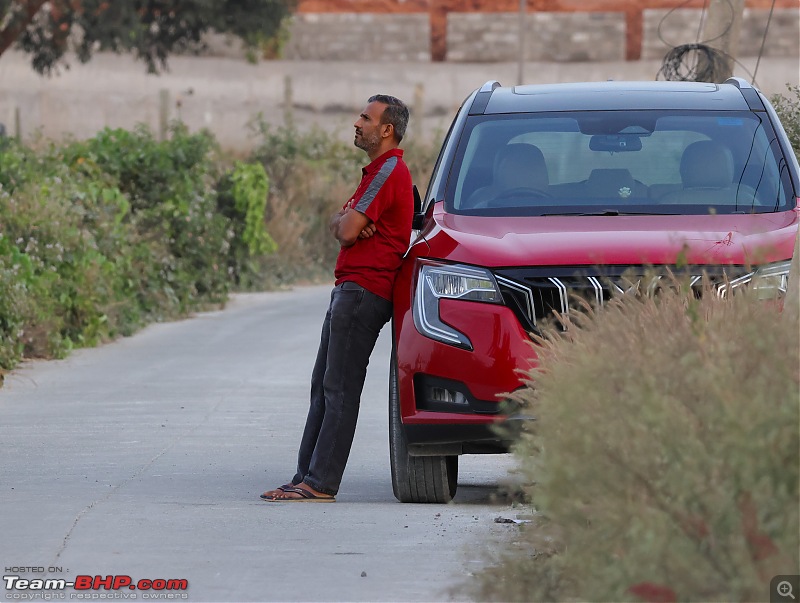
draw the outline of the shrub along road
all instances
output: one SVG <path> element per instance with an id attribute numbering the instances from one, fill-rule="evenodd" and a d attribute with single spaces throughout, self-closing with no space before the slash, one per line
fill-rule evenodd
<path id="1" fill-rule="evenodd" d="M 486 562 L 486 550 L 517 530 L 513 525 L 494 523 L 495 517 L 517 517 L 507 500 L 494 498 L 512 463 L 508 456 L 463 457 L 459 492 L 452 505 L 401 505 L 392 496 L 388 459 L 386 385 L 390 342 L 385 328 L 370 366 L 354 448 L 337 503 L 332 505 L 264 503 L 257 495 L 290 479 L 307 404 L 309 379 L 330 287 L 302 287 L 293 291 L 237 296 L 225 311 L 200 314 L 191 320 L 150 326 L 137 335 L 100 348 L 75 351 L 67 360 L 26 363 L 8 376 L 0 395 L 0 440 L 4 454 L 0 474 L 0 513 L 3 519 L 0 561 L 5 569 L 42 568 L 46 571 L 16 573 L 26 579 L 73 579 L 80 575 L 119 575 L 139 579 L 187 579 L 189 600 L 198 601 L 385 601 L 450 599 L 449 590 Z M 115 594 L 144 596 L 143 592 L 127 589 Z"/>

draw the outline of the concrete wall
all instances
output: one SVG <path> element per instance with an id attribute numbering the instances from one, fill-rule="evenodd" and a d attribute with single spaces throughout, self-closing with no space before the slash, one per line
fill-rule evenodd
<path id="1" fill-rule="evenodd" d="M 288 112 L 301 130 L 315 125 L 352 142 L 352 123 L 370 95 L 380 92 L 396 95 L 410 103 L 412 116 L 407 141 L 438 138 L 445 132 L 455 112 L 468 94 L 491 78 L 508 85 L 516 82 L 518 65 L 514 62 L 482 63 L 282 61 L 264 61 L 254 65 L 241 59 L 186 57 L 171 57 L 169 71 L 161 76 L 147 75 L 143 64 L 128 56 L 100 53 L 84 66 L 73 59 L 71 69 L 51 78 L 42 78 L 31 69 L 29 57 L 13 51 L 0 55 L 0 122 L 5 124 L 10 135 L 15 135 L 18 114 L 22 137 L 29 140 L 39 135 L 49 139 L 92 137 L 102 127 L 131 127 L 141 122 L 158 132 L 162 98 L 168 119 L 182 119 L 191 129 L 210 128 L 224 148 L 242 152 L 258 144 L 247 124 L 260 114 L 272 127 L 283 124 Z M 530 84 L 580 81 L 653 80 L 660 67 L 661 60 L 601 62 L 526 62 L 523 80 Z M 800 76 L 797 58 L 774 58 L 760 63 L 757 83 L 766 94 L 787 93 L 785 83 L 799 84 Z M 735 74 L 745 76 L 754 69 L 754 57 L 742 58 L 743 67 L 736 66 Z"/>
<path id="2" fill-rule="evenodd" d="M 291 28 L 291 39 L 285 51 L 286 59 L 325 60 L 381 60 L 430 61 L 430 26 L 427 14 L 312 14 L 295 15 Z M 526 59 L 536 61 L 610 61 L 625 59 L 625 15 L 621 13 L 557 13 L 537 12 L 526 15 Z M 518 33 L 518 15 L 514 13 L 449 13 L 447 25 L 447 58 L 453 62 L 488 62 L 516 60 L 519 46 Z M 644 10 L 643 58 L 661 58 L 672 46 L 695 42 L 702 13 L 698 8 L 673 10 Z M 796 9 L 775 9 L 770 25 L 764 57 L 800 57 L 800 11 Z M 754 56 L 758 54 L 769 14 L 768 10 L 746 9 L 740 43 L 740 56 Z M 659 39 L 659 25 L 668 45 Z"/>

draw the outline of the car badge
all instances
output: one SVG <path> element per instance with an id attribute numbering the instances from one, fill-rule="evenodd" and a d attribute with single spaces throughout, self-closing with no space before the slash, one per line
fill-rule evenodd
<path id="1" fill-rule="evenodd" d="M 620 197 L 624 199 L 626 199 L 631 196 L 632 192 L 631 188 L 629 187 L 621 187 L 618 192 Z"/>

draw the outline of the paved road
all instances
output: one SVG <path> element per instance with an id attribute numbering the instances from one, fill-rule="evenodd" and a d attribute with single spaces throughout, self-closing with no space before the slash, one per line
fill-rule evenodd
<path id="1" fill-rule="evenodd" d="M 9 376 L 0 392 L 0 526 L 0 562 L 6 568 L 44 567 L 46 572 L 18 574 L 24 578 L 73 578 L 78 575 L 127 575 L 135 579 L 188 579 L 190 601 L 435 601 L 465 598 L 449 590 L 485 562 L 484 550 L 510 535 L 514 525 L 494 523 L 496 516 L 516 518 L 517 511 L 495 495 L 513 461 L 507 456 L 462 457 L 462 476 L 456 501 L 449 505 L 401 505 L 392 496 L 388 461 L 386 387 L 389 342 L 384 331 L 370 367 L 354 449 L 337 502 L 332 505 L 279 505 L 261 502 L 257 494 L 290 478 L 307 402 L 308 380 L 330 287 L 302 287 L 293 291 L 239 296 L 223 311 L 202 314 L 190 320 L 152 326 L 137 335 L 97 349 L 77 351 L 68 360 L 28 363 Z"/>

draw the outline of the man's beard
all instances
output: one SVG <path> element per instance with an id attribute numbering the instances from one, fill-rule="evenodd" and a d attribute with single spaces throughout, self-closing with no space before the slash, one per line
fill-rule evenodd
<path id="1" fill-rule="evenodd" d="M 380 137 L 377 132 L 370 136 L 363 135 L 354 137 L 354 145 L 368 153 L 378 148 L 380 144 Z"/>

